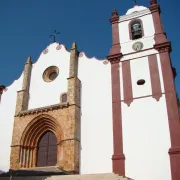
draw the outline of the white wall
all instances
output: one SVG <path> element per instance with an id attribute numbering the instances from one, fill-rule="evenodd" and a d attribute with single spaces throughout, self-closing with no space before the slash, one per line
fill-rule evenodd
<path id="1" fill-rule="evenodd" d="M 149 68 L 148 57 L 146 57 L 148 56 L 133 60 L 130 61 L 131 76 L 132 84 L 132 88 L 133 96 L 134 98 L 139 97 L 145 96 L 152 95 L 152 92 L 151 81 Z M 145 80 L 145 84 L 142 86 L 137 85 L 137 81 L 141 79 L 143 79 Z"/>
<path id="2" fill-rule="evenodd" d="M 144 10 L 131 14 L 135 9 L 138 11 L 136 7 L 128 11 L 127 15 L 120 17 L 119 30 L 121 48 L 121 52 L 126 55 L 122 59 L 121 61 L 130 60 L 130 64 L 132 84 L 133 98 L 139 98 L 139 99 L 134 99 L 130 106 L 128 106 L 123 102 L 121 103 L 122 107 L 123 143 L 123 148 L 126 159 L 125 162 L 125 166 L 126 176 L 136 180 L 157 180 L 161 179 L 166 180 L 171 180 L 170 163 L 168 151 L 171 146 L 166 103 L 164 94 L 158 101 L 151 97 L 140 98 L 143 96 L 151 96 L 152 94 L 151 80 L 148 59 L 148 55 L 157 54 L 157 60 L 160 77 L 160 80 L 162 92 L 164 92 L 164 88 L 159 53 L 153 49 L 154 41 L 154 28 L 152 16 L 149 10 Z M 144 37 L 137 40 L 130 40 L 128 26 L 129 22 L 135 18 L 142 19 L 144 30 Z M 147 50 L 134 53 L 132 46 L 136 41 L 141 41 L 144 45 L 143 50 Z M 123 90 L 123 83 L 122 62 L 120 62 L 120 78 L 121 98 L 124 99 Z M 140 79 L 143 79 L 147 82 L 142 86 L 138 86 L 136 82 Z"/>
<path id="3" fill-rule="evenodd" d="M 157 62 L 159 71 L 159 75 L 161 84 L 161 89 L 162 93 L 166 93 L 165 92 L 164 86 L 163 77 L 161 65 L 160 56 L 161 55 L 157 54 Z"/>
<path id="4" fill-rule="evenodd" d="M 81 163 L 80 172 L 81 174 L 100 173 L 112 173 L 112 162 L 111 158 L 113 153 L 113 145 L 112 122 L 112 114 L 111 83 L 111 68 L 110 63 L 106 65 L 103 64 L 103 61 L 100 61 L 94 58 L 90 59 L 83 55 L 84 56 L 79 58 L 79 77 L 82 83 L 82 102 L 81 106 L 82 110 L 81 123 Z"/>
<path id="5" fill-rule="evenodd" d="M 141 12 L 139 15 L 135 13 L 133 14 L 129 17 L 129 15 L 122 16 L 120 17 L 119 30 L 119 34 L 121 46 L 121 51 L 123 54 L 127 54 L 130 53 L 135 52 L 132 48 L 132 46 L 135 42 L 140 41 L 144 44 L 143 50 L 146 49 L 153 48 L 154 42 L 154 32 L 155 34 L 154 26 L 153 22 L 152 15 L 151 15 L 149 10 L 147 10 L 147 12 L 142 16 Z M 135 40 L 130 40 L 129 33 L 129 23 L 132 19 L 136 19 L 134 18 L 141 19 L 143 23 L 144 34 L 143 38 Z"/>
<path id="6" fill-rule="evenodd" d="M 67 79 L 69 75 L 69 73 L 70 53 L 66 51 L 66 50 L 63 45 L 60 50 L 55 49 L 58 45 L 58 43 L 54 43 L 47 47 L 49 53 L 45 54 L 41 53 L 40 57 L 39 58 L 36 63 L 33 64 L 33 66 L 31 76 L 30 90 L 29 109 L 37 108 L 45 106 L 47 106 L 60 103 L 60 94 L 64 92 L 67 92 Z M 48 83 L 43 80 L 42 76 L 44 72 L 49 66 L 57 66 L 59 69 L 59 74 L 57 78 L 53 81 Z"/>
<path id="7" fill-rule="evenodd" d="M 78 76 L 82 83 L 82 100 L 81 111 L 82 115 L 81 120 L 81 164 L 80 168 L 82 174 L 91 173 L 103 173 L 112 172 L 112 162 L 111 158 L 113 153 L 112 115 L 111 80 L 111 69 L 110 64 L 104 65 L 103 62 L 93 58 L 89 59 L 84 55 L 79 58 L 79 69 Z M 60 102 L 60 94 L 63 92 L 67 92 L 67 78 L 69 74 L 69 69 L 70 53 L 65 50 L 64 45 L 60 50 L 56 50 L 58 43 L 54 43 L 47 47 L 48 53 L 44 55 L 42 52 L 37 62 L 33 64 L 30 87 L 30 92 L 29 109 L 51 105 L 55 104 Z M 14 119 L 14 115 L 16 103 L 17 91 L 22 89 L 23 74 L 21 78 L 8 87 L 6 92 L 3 93 L 0 108 L 0 144 L 4 145 L 1 149 L 0 158 L 0 170 L 9 171 L 9 166 L 12 135 Z M 59 69 L 59 75 L 53 82 L 45 83 L 42 77 L 44 70 L 50 66 L 57 66 Z"/>
<path id="8" fill-rule="evenodd" d="M 129 107 L 122 101 L 122 111 L 123 133 L 123 147 L 124 153 L 126 158 L 125 163 L 126 176 L 133 179 L 142 180 L 157 180 L 161 179 L 166 180 L 170 180 L 171 178 L 170 165 L 168 151 L 170 147 L 170 138 L 168 122 L 167 110 L 166 105 L 165 96 L 163 95 L 158 102 L 152 97 L 147 97 L 139 99 L 134 99 Z M 138 98 L 144 96 L 152 96 L 152 90 L 150 73 L 149 69 L 148 56 L 143 57 L 142 53 L 138 53 L 139 59 L 134 55 L 135 59 L 130 60 L 131 77 L 132 83 L 133 98 Z M 158 53 L 157 55 L 158 69 L 159 69 L 161 88 L 164 93 L 164 89 L 160 59 Z M 123 92 L 123 82 L 122 63 L 121 61 L 119 71 L 120 69 L 120 82 L 121 94 L 122 100 L 124 99 Z M 143 79 L 147 82 L 142 86 L 138 86 L 136 82 L 140 79 Z M 151 54 L 148 51 L 147 54 Z"/>
<path id="9" fill-rule="evenodd" d="M 58 45 L 57 43 L 52 43 L 48 48 L 49 52 L 46 54 L 41 54 L 37 62 L 33 64 L 31 80 L 30 88 L 30 92 L 29 109 L 51 105 L 55 104 L 60 103 L 60 94 L 63 92 L 67 92 L 67 78 L 69 74 L 69 67 L 70 53 L 65 50 L 64 46 L 59 50 L 55 50 Z M 8 91 L 4 92 L 1 98 L 0 109 L 0 143 L 2 146 L 0 153 L 0 170 L 8 171 L 10 166 L 10 156 L 12 135 L 14 120 L 15 109 L 16 105 L 17 91 L 22 90 L 23 72 L 21 77 L 17 80 L 13 82 L 13 84 L 6 88 Z M 45 83 L 42 77 L 44 71 L 47 67 L 56 65 L 59 69 L 59 75 L 53 82 Z"/>
<path id="10" fill-rule="evenodd" d="M 124 153 L 126 157 L 125 164 L 126 176 L 136 180 L 169 180 L 171 179 L 170 164 L 169 158 L 168 151 L 170 147 L 170 139 L 168 123 L 167 112 L 166 107 L 165 96 L 163 95 L 158 103 L 153 97 L 134 100 L 129 107 L 124 103 L 122 103 L 122 111 L 123 133 L 123 147 Z"/>
<path id="11" fill-rule="evenodd" d="M 10 164 L 10 159 L 11 145 L 12 135 L 14 120 L 15 109 L 16 103 L 17 91 L 21 90 L 23 77 L 23 73 L 20 78 L 17 80 L 13 82 L 13 84 L 6 88 L 6 90 L 3 94 L 1 98 L 0 109 L 0 143 L 1 147 L 0 152 L 0 170 L 7 171 L 9 170 Z"/>

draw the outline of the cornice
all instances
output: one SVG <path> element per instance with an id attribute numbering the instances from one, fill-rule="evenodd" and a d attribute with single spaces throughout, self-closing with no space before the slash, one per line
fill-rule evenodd
<path id="1" fill-rule="evenodd" d="M 149 9 L 151 12 L 152 13 L 157 11 L 161 12 L 160 5 L 158 4 L 154 4 L 150 6 Z"/>
<path id="2" fill-rule="evenodd" d="M 122 58 L 123 54 L 122 56 L 122 53 L 117 53 L 119 54 L 115 54 L 109 55 L 107 56 L 108 62 L 109 60 L 111 64 L 119 63 L 121 58 Z"/>
<path id="3" fill-rule="evenodd" d="M 109 19 L 109 20 L 111 24 L 114 24 L 119 22 L 119 16 L 116 16 Z"/>
<path id="4" fill-rule="evenodd" d="M 161 53 L 166 52 L 171 52 L 172 51 L 171 47 L 171 43 L 172 42 L 169 41 L 165 42 L 157 44 L 154 45 L 154 48 Z"/>
<path id="5" fill-rule="evenodd" d="M 69 103 L 60 103 L 62 104 L 57 104 L 49 106 L 38 108 L 28 110 L 24 111 L 22 111 L 17 115 L 15 116 L 21 116 L 19 117 L 33 114 L 36 114 L 50 111 L 54 110 L 61 109 L 69 107 Z"/>

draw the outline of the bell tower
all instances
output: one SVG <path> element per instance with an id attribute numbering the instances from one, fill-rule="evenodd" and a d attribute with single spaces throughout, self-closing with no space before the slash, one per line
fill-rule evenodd
<path id="1" fill-rule="evenodd" d="M 111 64 L 112 88 L 113 125 L 114 152 L 112 156 L 113 166 L 113 172 L 124 175 L 131 178 L 141 180 L 145 179 L 148 180 L 152 179 L 155 180 L 161 179 L 170 180 L 168 179 L 176 180 L 180 179 L 180 173 L 178 170 L 180 163 L 180 125 L 177 100 L 174 79 L 174 69 L 172 66 L 170 56 L 171 48 L 171 44 L 168 40 L 162 25 L 160 14 L 160 6 L 156 0 L 150 0 L 150 8 L 136 5 L 127 11 L 126 15 L 119 16 L 117 11 L 113 10 L 110 20 L 112 27 L 112 47 L 107 58 Z"/>

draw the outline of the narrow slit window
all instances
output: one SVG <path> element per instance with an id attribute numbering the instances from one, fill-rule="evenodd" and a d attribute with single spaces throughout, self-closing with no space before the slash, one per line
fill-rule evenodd
<path id="1" fill-rule="evenodd" d="M 67 94 L 65 92 L 62 96 L 62 103 L 66 103 L 67 101 Z"/>

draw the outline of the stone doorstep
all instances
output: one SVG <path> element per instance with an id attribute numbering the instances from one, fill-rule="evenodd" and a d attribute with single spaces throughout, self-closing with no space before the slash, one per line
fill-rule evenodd
<path id="1" fill-rule="evenodd" d="M 57 166 L 48 166 L 46 167 L 42 167 L 28 168 L 21 168 L 21 170 L 26 171 L 39 171 L 52 172 L 52 171 L 59 172 L 59 171 L 62 172 L 64 171 L 62 170 Z"/>
<path id="2" fill-rule="evenodd" d="M 9 170 L 9 172 L 1 174 L 0 175 L 0 180 L 3 178 L 1 177 L 8 177 L 12 176 L 13 178 L 13 180 L 21 177 L 24 178 L 32 178 L 32 179 L 36 177 L 40 177 L 41 176 L 47 178 L 45 177 L 58 176 L 60 175 L 63 176 L 72 174 L 68 172 L 62 170 L 56 166 L 48 166 L 50 167 L 46 167 L 30 168 L 24 168 L 17 170 Z"/>
<path id="3" fill-rule="evenodd" d="M 122 176 L 120 176 L 116 174 L 110 173 L 106 173 L 108 174 L 88 174 L 78 175 L 74 175 L 58 176 L 54 176 L 48 177 L 45 179 L 43 180 L 131 180 L 128 178 L 126 178 Z"/>
<path id="4" fill-rule="evenodd" d="M 100 174 L 92 174 L 74 175 L 52 175 L 34 176 L 12 176 L 13 180 L 131 180 L 133 179 L 126 178 L 122 176 L 116 175 L 118 174 L 108 173 L 104 173 Z M 43 168 L 45 167 L 31 168 L 31 173 L 32 171 L 43 170 L 44 172 L 48 172 L 44 170 L 46 169 L 47 170 L 58 169 L 57 167 L 51 166 L 53 167 L 49 167 Z M 2 178 L 0 176 L 0 180 L 9 180 L 10 177 L 6 177 Z M 24 169 L 25 171 L 29 169 Z"/>

